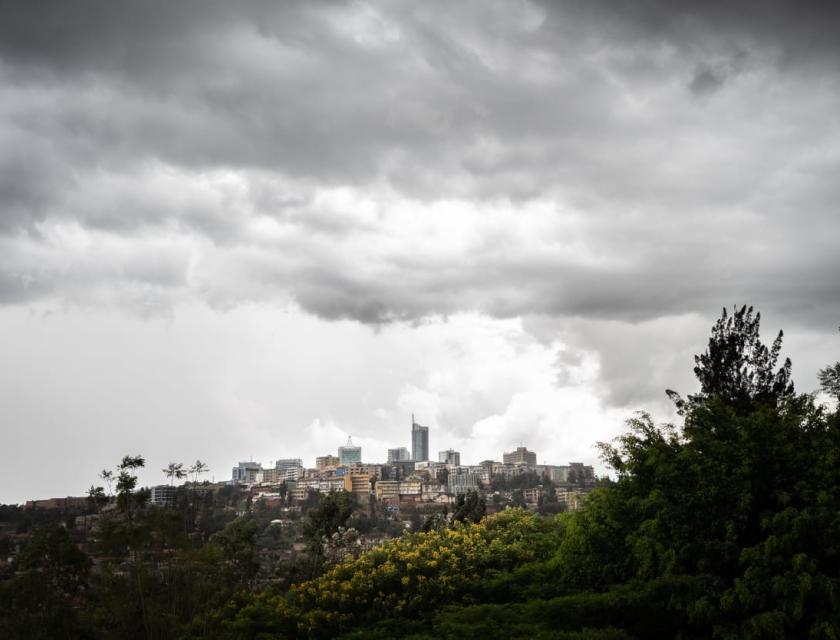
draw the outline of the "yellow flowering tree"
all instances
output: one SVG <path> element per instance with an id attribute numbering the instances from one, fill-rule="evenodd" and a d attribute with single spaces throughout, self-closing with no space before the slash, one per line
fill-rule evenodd
<path id="1" fill-rule="evenodd" d="M 331 638 L 367 623 L 390 618 L 417 619 L 443 605 L 455 602 L 497 574 L 527 563 L 545 559 L 556 550 L 561 528 L 559 521 L 549 521 L 516 509 L 488 517 L 477 524 L 456 523 L 452 528 L 412 534 L 387 542 L 355 559 L 334 566 L 317 579 L 294 585 L 288 593 L 280 595 L 260 594 L 239 605 L 239 609 L 228 627 L 238 637 L 254 637 L 260 633 L 273 634 L 267 637 Z"/>

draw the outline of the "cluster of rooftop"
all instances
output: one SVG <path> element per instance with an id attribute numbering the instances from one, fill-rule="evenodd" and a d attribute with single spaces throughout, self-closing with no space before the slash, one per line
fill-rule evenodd
<path id="1" fill-rule="evenodd" d="M 263 500 L 281 496 L 293 502 L 302 502 L 313 492 L 348 491 L 365 500 L 375 499 L 394 504 L 425 502 L 451 503 L 457 495 L 472 491 L 488 494 L 493 492 L 493 486 L 505 485 L 504 478 L 512 479 L 524 474 L 538 477 L 545 485 L 527 486 L 522 495 L 526 503 L 539 503 L 550 486 L 553 498 L 572 504 L 595 484 L 594 469 L 588 465 L 573 462 L 566 465 L 537 464 L 537 454 L 523 445 L 503 454 L 502 461 L 486 460 L 476 465 L 461 465 L 461 453 L 450 448 L 439 452 L 437 461 L 429 460 L 429 427 L 418 424 L 412 415 L 411 426 L 411 452 L 405 447 L 388 449 L 386 463 L 363 463 L 362 448 L 353 444 L 351 439 L 337 449 L 337 455 L 324 455 L 316 458 L 314 467 L 306 468 L 300 458 L 281 459 L 264 468 L 259 462 L 241 462 L 233 469 L 231 483 L 252 486 L 252 491 Z"/>

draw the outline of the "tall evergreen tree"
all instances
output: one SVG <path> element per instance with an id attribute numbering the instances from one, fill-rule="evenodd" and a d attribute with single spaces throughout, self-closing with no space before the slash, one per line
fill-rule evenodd
<path id="1" fill-rule="evenodd" d="M 690 405 L 697 405 L 710 398 L 716 397 L 736 410 L 739 415 L 745 415 L 760 404 L 776 408 L 786 399 L 794 396 L 794 387 L 791 377 L 791 361 L 786 358 L 782 366 L 776 369 L 782 345 L 783 332 L 780 331 L 770 347 L 762 343 L 759 334 L 761 315 L 745 305 L 739 309 L 735 307 L 730 316 L 724 307 L 721 318 L 713 326 L 707 349 L 703 354 L 696 355 L 694 372 L 700 383 L 700 392 L 688 396 L 687 402 L 672 390 L 666 391 L 683 414 Z"/>

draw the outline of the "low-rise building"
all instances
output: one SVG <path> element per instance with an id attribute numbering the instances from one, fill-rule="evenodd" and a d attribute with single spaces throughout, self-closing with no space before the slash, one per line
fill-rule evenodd
<path id="1" fill-rule="evenodd" d="M 328 455 L 316 457 L 315 462 L 315 466 L 317 470 L 322 471 L 320 470 L 334 469 L 339 466 L 340 460 L 338 456 Z"/>
<path id="2" fill-rule="evenodd" d="M 576 510 L 582 505 L 586 492 L 586 491 L 579 489 L 559 489 L 556 491 L 557 501 L 565 504 L 567 509 L 572 510 Z"/>
<path id="3" fill-rule="evenodd" d="M 305 501 L 309 494 L 310 488 L 305 485 L 292 487 L 288 491 L 287 496 L 290 501 L 298 503 Z"/>
<path id="4" fill-rule="evenodd" d="M 375 495 L 378 500 L 386 500 L 400 497 L 399 496 L 400 490 L 400 482 L 395 480 L 378 480 L 375 486 Z"/>
<path id="5" fill-rule="evenodd" d="M 455 467 L 450 469 L 447 479 L 447 488 L 449 493 L 456 495 L 466 493 L 469 491 L 477 491 L 479 488 L 479 479 L 477 475 L 473 473 L 466 467 Z"/>
<path id="6" fill-rule="evenodd" d="M 493 476 L 497 476 L 512 477 L 526 473 L 527 473 L 528 469 L 526 465 L 517 465 L 497 462 L 493 462 L 491 472 Z M 483 467 L 486 465 L 479 465 Z"/>
<path id="7" fill-rule="evenodd" d="M 445 494 L 445 486 L 438 483 L 423 483 L 421 490 L 421 497 L 423 501 L 435 501 L 443 494 Z"/>
<path id="8" fill-rule="evenodd" d="M 381 478 L 382 474 L 381 466 L 373 464 L 352 464 L 350 465 L 344 465 L 346 470 L 345 475 L 349 474 L 352 475 L 365 475 L 370 479 L 377 479 Z"/>
<path id="9" fill-rule="evenodd" d="M 539 503 L 540 500 L 545 494 L 543 487 L 541 485 L 536 487 L 526 488 L 522 490 L 523 496 L 526 503 L 535 505 Z"/>
<path id="10" fill-rule="evenodd" d="M 166 506 L 175 504 L 177 492 L 176 487 L 169 485 L 158 485 L 150 488 L 150 504 L 158 506 Z"/>
<path id="11" fill-rule="evenodd" d="M 484 465 L 471 465 L 466 467 L 469 471 L 471 473 L 475 475 L 481 483 L 488 484 L 490 483 L 491 477 L 490 470 Z"/>
<path id="12" fill-rule="evenodd" d="M 64 498 L 53 498 L 47 499 L 26 501 L 24 508 L 29 509 L 82 509 L 88 506 L 88 497 L 66 497 Z"/>
<path id="13" fill-rule="evenodd" d="M 426 474 L 430 480 L 436 480 L 440 471 L 448 468 L 448 465 L 444 463 L 431 461 L 422 461 L 420 462 L 415 462 L 415 472 Z"/>
<path id="14" fill-rule="evenodd" d="M 352 493 L 356 495 L 360 498 L 367 498 L 371 492 L 371 478 L 366 474 L 356 474 L 350 473 L 344 475 L 344 490 Z"/>
<path id="15" fill-rule="evenodd" d="M 400 496 L 420 496 L 422 493 L 422 480 L 416 477 L 412 477 L 399 482 L 399 490 Z"/>
<path id="16" fill-rule="evenodd" d="M 555 484 L 565 484 L 592 485 L 595 481 L 595 477 L 594 468 L 590 465 L 586 465 L 583 463 L 574 462 L 567 465 L 537 465 L 534 471 L 550 480 Z"/>

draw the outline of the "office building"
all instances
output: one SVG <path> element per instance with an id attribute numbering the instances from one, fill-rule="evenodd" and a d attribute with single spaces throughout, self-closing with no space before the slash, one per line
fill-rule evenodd
<path id="1" fill-rule="evenodd" d="M 262 464 L 250 461 L 248 462 L 239 462 L 237 466 L 232 468 L 232 483 L 237 484 L 255 484 L 258 480 L 258 475 L 261 476 L 262 470 Z"/>
<path id="2" fill-rule="evenodd" d="M 389 463 L 402 462 L 411 460 L 411 455 L 407 448 L 403 447 L 398 447 L 400 448 L 388 449 L 387 462 Z"/>
<path id="3" fill-rule="evenodd" d="M 536 466 L 536 452 L 528 451 L 526 447 L 517 447 L 514 452 L 505 452 L 503 455 L 503 461 L 505 464 L 524 465 L 531 467 Z"/>
<path id="4" fill-rule="evenodd" d="M 429 461 L 429 427 L 420 425 L 416 423 L 412 413 L 412 431 L 411 435 L 412 451 L 412 459 L 416 462 L 425 461 Z"/>
<path id="5" fill-rule="evenodd" d="M 301 459 L 278 459 L 275 464 L 275 468 L 280 471 L 284 471 L 295 468 L 303 467 Z"/>
<path id="6" fill-rule="evenodd" d="M 460 453 L 451 449 L 447 449 L 449 450 L 439 452 L 439 462 L 449 465 L 460 466 Z"/>
<path id="7" fill-rule="evenodd" d="M 362 460 L 361 447 L 352 445 L 352 439 L 348 437 L 347 445 L 338 447 L 338 456 L 340 465 L 345 465 L 360 464 Z"/>

